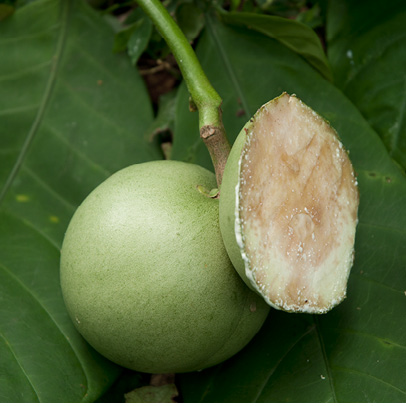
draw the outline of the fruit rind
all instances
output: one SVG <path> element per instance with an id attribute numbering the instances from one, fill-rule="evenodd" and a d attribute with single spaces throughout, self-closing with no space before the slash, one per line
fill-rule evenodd
<path id="1" fill-rule="evenodd" d="M 224 173 L 220 199 L 220 222 L 223 238 L 230 257 L 236 269 L 247 284 L 256 291 L 273 307 L 291 312 L 325 313 L 344 299 L 349 272 L 353 262 L 355 230 L 357 222 L 358 193 L 356 180 L 347 155 L 334 129 L 322 118 L 297 98 L 285 93 L 261 107 L 251 120 L 243 127 L 234 144 Z M 298 196 L 289 197 L 285 190 L 279 192 L 276 186 L 279 178 L 287 180 L 280 188 L 302 187 L 297 179 L 311 169 L 320 177 L 320 186 L 318 191 L 317 179 L 308 176 L 305 187 Z M 334 193 L 326 189 L 327 199 L 321 198 L 310 208 L 311 186 L 315 195 L 320 194 L 325 184 L 334 189 Z M 340 254 L 323 257 L 322 249 L 329 252 L 328 244 L 342 247 L 334 248 L 344 255 L 336 260 Z M 343 241 L 337 242 L 328 237 L 329 229 L 333 234 L 342 229 L 344 235 Z M 257 175 L 258 168 L 269 170 L 269 180 Z M 272 191 L 272 196 L 256 198 L 261 192 L 261 187 Z M 296 238 L 299 245 L 292 249 L 295 232 L 302 234 L 303 242 Z M 241 184 L 248 209 L 244 211 L 240 202 L 242 196 Z M 291 129 L 297 126 L 300 135 L 289 138 Z M 265 250 L 256 247 L 264 244 L 264 236 L 271 239 Z M 344 185 L 341 189 L 328 179 L 329 175 Z M 287 124 L 277 115 L 278 109 L 286 115 Z M 328 209 L 337 218 L 335 226 L 328 215 Z M 267 228 L 262 226 L 256 216 L 272 225 Z M 257 208 L 259 204 L 269 208 L 266 215 L 258 214 L 266 209 Z M 307 136 L 310 130 L 317 132 L 320 127 L 320 134 Z M 278 211 L 286 216 L 286 221 L 277 215 Z M 317 163 L 313 167 L 306 161 L 313 160 Z M 348 209 L 342 202 L 348 198 Z M 319 166 L 327 171 L 327 175 L 323 174 Z M 262 257 L 272 258 L 267 263 Z M 287 238 L 288 230 L 294 235 Z M 260 156 L 253 156 L 252 149 Z M 325 245 L 321 248 L 317 239 Z M 300 199 L 309 203 L 307 207 Z M 317 161 L 314 151 L 318 151 Z M 336 270 L 327 272 L 335 266 Z M 251 179 L 256 179 L 257 185 Z"/>
<path id="2" fill-rule="evenodd" d="M 94 348 L 111 360 L 125 367 L 149 373 L 185 372 L 206 368 L 227 359 L 245 346 L 261 327 L 269 310 L 263 301 L 246 288 L 232 267 L 222 242 L 218 222 L 218 201 L 202 194 L 198 189 L 199 184 L 210 190 L 216 186 L 214 174 L 196 165 L 167 161 L 160 161 L 134 165 L 116 173 L 93 191 L 77 210 L 67 230 L 61 254 L 61 285 L 68 312 L 79 331 Z"/>

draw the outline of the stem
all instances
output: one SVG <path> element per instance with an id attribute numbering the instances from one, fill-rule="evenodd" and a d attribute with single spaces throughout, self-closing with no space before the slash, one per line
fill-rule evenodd
<path id="1" fill-rule="evenodd" d="M 197 107 L 199 114 L 199 124 L 200 134 L 210 154 L 215 170 L 218 186 L 220 187 L 225 164 L 227 160 L 230 150 L 230 146 L 227 140 L 222 120 L 221 106 L 222 100 L 210 83 L 201 66 L 192 47 L 180 29 L 159 0 L 137 0 L 138 4 L 150 18 L 170 48 L 178 64 L 191 96 L 193 103 Z"/>

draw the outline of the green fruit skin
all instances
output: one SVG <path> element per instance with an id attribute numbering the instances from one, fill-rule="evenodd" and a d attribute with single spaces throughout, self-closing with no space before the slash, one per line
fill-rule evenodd
<path id="1" fill-rule="evenodd" d="M 239 164 L 242 150 L 245 144 L 247 136 L 246 129 L 250 128 L 251 123 L 249 120 L 241 130 L 236 139 L 231 150 L 225 168 L 221 188 L 219 208 L 219 218 L 222 237 L 230 259 L 237 272 L 248 287 L 254 291 L 257 292 L 252 283 L 246 275 L 245 268 L 245 264 L 241 254 L 241 250 L 237 241 L 235 231 L 236 211 L 236 189 L 239 179 Z"/>
<path id="2" fill-rule="evenodd" d="M 185 372 L 203 369 L 224 361 L 244 347 L 259 330 L 268 314 L 269 306 L 258 296 L 245 286 L 233 268 L 223 245 L 218 221 L 218 200 L 209 198 L 196 188 L 200 185 L 209 190 L 217 186 L 213 173 L 195 165 L 171 161 L 159 161 L 134 165 L 117 172 L 93 191 L 76 211 L 67 230 L 61 253 L 61 286 L 68 311 L 78 330 L 91 345 L 107 358 L 127 368 L 149 373 Z"/>

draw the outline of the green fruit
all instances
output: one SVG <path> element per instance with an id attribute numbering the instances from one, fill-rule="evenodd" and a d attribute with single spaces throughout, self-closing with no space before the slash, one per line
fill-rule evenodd
<path id="1" fill-rule="evenodd" d="M 226 248 L 235 267 L 248 286 L 258 292 L 273 307 L 291 312 L 325 313 L 345 298 L 347 282 L 353 261 L 355 232 L 357 223 L 358 195 L 357 184 L 351 163 L 333 128 L 322 118 L 297 98 L 284 93 L 279 97 L 262 106 L 241 131 L 231 151 L 224 173 L 220 197 L 220 226 Z"/>
<path id="2" fill-rule="evenodd" d="M 65 236 L 61 257 L 61 283 L 66 306 L 78 330 L 93 347 L 109 359 L 127 368 L 150 373 L 183 372 L 203 369 L 229 358 L 247 344 L 260 328 L 266 317 L 269 307 L 260 297 L 245 286 L 232 266 L 222 242 L 218 221 L 218 202 L 200 191 L 216 188 L 215 175 L 198 166 L 170 160 L 133 165 L 114 174 L 91 193 L 74 214 Z"/>

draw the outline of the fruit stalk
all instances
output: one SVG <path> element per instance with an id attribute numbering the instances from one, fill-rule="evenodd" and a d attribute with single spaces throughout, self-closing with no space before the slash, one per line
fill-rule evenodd
<path id="1" fill-rule="evenodd" d="M 199 123 L 200 135 L 208 150 L 212 160 L 216 175 L 217 184 L 220 187 L 225 165 L 230 151 L 230 146 L 228 142 L 222 120 L 222 114 L 221 109 L 222 99 L 210 83 L 201 66 L 192 47 L 180 29 L 159 0 L 137 0 L 138 4 L 153 22 L 159 32 L 170 48 L 177 62 L 192 98 L 192 102 L 196 107 L 199 113 Z"/>

